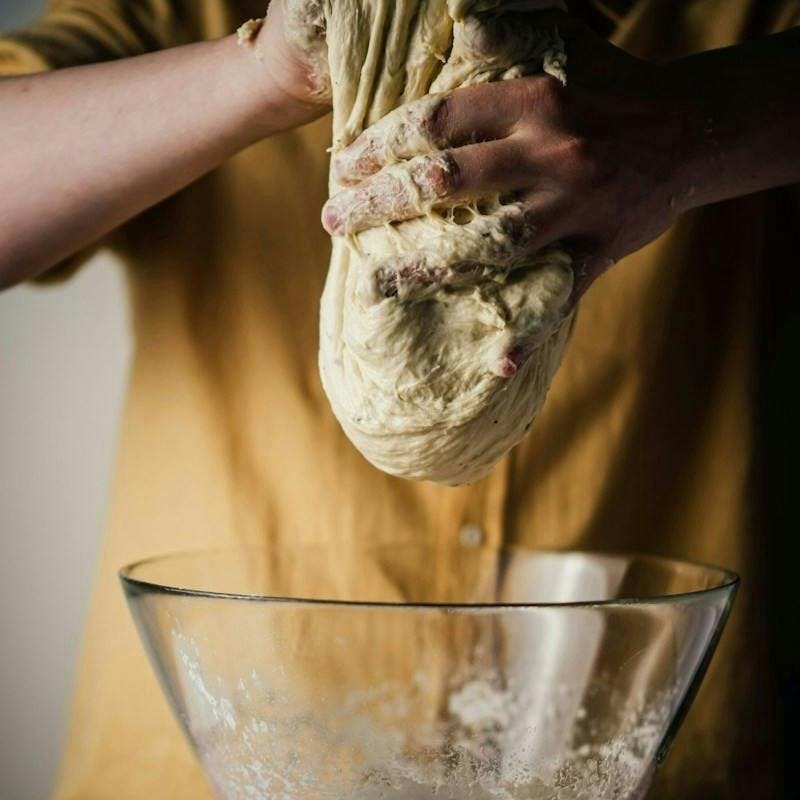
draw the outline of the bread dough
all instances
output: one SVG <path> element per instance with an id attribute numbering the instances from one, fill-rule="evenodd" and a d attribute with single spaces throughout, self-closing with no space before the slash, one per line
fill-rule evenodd
<path id="1" fill-rule="evenodd" d="M 475 199 L 454 209 L 429 208 L 424 217 L 333 239 L 333 252 L 321 309 L 320 372 L 334 412 L 351 441 L 373 465 L 393 475 L 454 485 L 479 480 L 522 438 L 541 407 L 568 340 L 574 313 L 570 300 L 573 278 L 570 256 L 559 250 L 520 255 L 520 247 L 532 229 L 520 206 L 495 196 Z M 352 142 L 362 131 L 404 103 L 430 95 L 418 113 L 440 102 L 440 96 L 453 88 L 545 71 L 565 81 L 563 45 L 555 28 L 526 26 L 510 13 L 552 7 L 558 3 L 493 0 L 328 0 L 312 3 L 317 22 L 323 13 L 333 105 L 334 153 Z M 402 191 L 420 191 L 419 181 L 409 181 L 406 171 Z M 341 189 L 332 170 L 330 193 Z M 384 140 L 384 154 L 391 157 L 392 141 Z"/>

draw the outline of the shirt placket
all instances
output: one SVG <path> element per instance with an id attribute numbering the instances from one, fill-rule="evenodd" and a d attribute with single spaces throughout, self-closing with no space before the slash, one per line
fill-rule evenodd
<path id="1" fill-rule="evenodd" d="M 444 566 L 439 575 L 439 596 L 452 598 L 471 589 L 463 583 L 470 582 L 475 587 L 488 587 L 496 574 L 497 553 L 506 540 L 505 512 L 509 482 L 509 459 L 504 459 L 489 476 L 476 484 L 445 491 L 440 499 L 438 526 L 443 535 L 438 537 L 438 562 Z"/>

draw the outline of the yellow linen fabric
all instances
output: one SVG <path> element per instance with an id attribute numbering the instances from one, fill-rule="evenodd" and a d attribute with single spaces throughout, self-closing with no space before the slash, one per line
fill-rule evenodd
<path id="1" fill-rule="evenodd" d="M 329 120 L 308 127 L 261 143 L 111 235 L 107 242 L 125 261 L 136 341 L 130 388 L 122 422 L 114 487 L 56 800 L 201 800 L 210 792 L 162 696 L 128 616 L 115 574 L 120 565 L 153 553 L 247 541 L 279 549 L 287 543 L 334 543 L 344 563 L 363 545 L 424 541 L 434 547 L 443 581 L 449 560 L 459 558 L 462 525 L 479 525 L 491 546 L 502 541 L 533 546 L 650 552 L 722 563 L 742 573 L 743 588 L 723 643 L 651 797 L 690 800 L 756 799 L 774 797 L 773 741 L 762 616 L 765 592 L 754 482 L 755 402 L 760 284 L 768 212 L 776 209 L 762 194 L 694 211 L 651 245 L 620 263 L 598 282 L 583 302 L 568 354 L 532 433 L 488 478 L 471 487 L 448 488 L 393 479 L 370 467 L 346 440 L 331 414 L 317 375 L 318 306 L 330 245 L 317 220 L 326 192 Z M 244 18 L 260 15 L 264 1 L 60 0 L 36 26 L 0 41 L 0 73 L 11 74 L 114 58 L 232 32 Z M 667 58 L 731 43 L 798 22 L 799 0 L 640 0 L 607 3 L 615 41 L 638 55 Z"/>

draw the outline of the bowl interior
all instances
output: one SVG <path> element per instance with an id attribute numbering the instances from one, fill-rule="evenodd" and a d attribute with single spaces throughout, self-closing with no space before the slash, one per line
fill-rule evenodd
<path id="1" fill-rule="evenodd" d="M 736 576 L 719 568 L 649 557 L 466 548 L 433 551 L 415 547 L 371 548 L 348 554 L 334 548 L 258 549 L 181 554 L 140 562 L 121 571 L 130 607 L 165 692 L 220 800 L 473 800 L 640 800 L 668 749 L 711 658 L 735 594 Z"/>

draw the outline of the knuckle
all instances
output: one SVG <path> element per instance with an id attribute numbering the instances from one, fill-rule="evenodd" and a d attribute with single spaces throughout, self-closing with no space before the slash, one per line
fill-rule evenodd
<path id="1" fill-rule="evenodd" d="M 441 182 L 440 187 L 443 194 L 451 194 L 456 192 L 463 186 L 463 175 L 458 161 L 452 152 L 446 150 L 438 160 L 441 173 Z"/>
<path id="2" fill-rule="evenodd" d="M 538 124 L 549 121 L 563 118 L 568 104 L 568 100 L 565 87 L 556 79 L 550 76 L 537 75 L 516 80 L 512 82 L 513 86 L 506 87 L 509 94 L 506 102 L 513 103 L 516 123 L 518 125 L 532 117 Z"/>
<path id="3" fill-rule="evenodd" d="M 333 175 L 335 180 L 345 185 L 354 183 L 376 172 L 380 167 L 379 149 L 374 137 L 364 134 L 349 147 L 336 155 L 333 162 Z"/>
<path id="4" fill-rule="evenodd" d="M 453 96 L 448 94 L 443 96 L 423 114 L 420 124 L 421 132 L 424 137 L 435 145 L 441 146 L 446 142 L 451 126 L 453 115 Z"/>
<path id="5" fill-rule="evenodd" d="M 518 126 L 526 117 L 536 102 L 536 80 L 531 78 L 524 78 L 510 82 L 506 88 L 507 96 L 505 101 L 513 110 L 513 119 Z"/>
<path id="6" fill-rule="evenodd" d="M 420 157 L 410 162 L 410 171 L 412 179 L 424 198 L 437 199 L 445 197 L 458 189 L 461 178 L 458 163 L 451 152 L 447 151 L 435 156 Z"/>
<path id="7" fill-rule="evenodd" d="M 528 100 L 532 103 L 539 113 L 551 118 L 558 118 L 562 116 L 568 103 L 567 88 L 560 83 L 555 77 L 544 75 L 527 80 L 529 93 Z"/>
<path id="8" fill-rule="evenodd" d="M 590 137 L 578 132 L 574 132 L 564 137 L 560 150 L 560 156 L 566 164 L 573 179 L 582 185 L 588 185 L 595 182 L 599 173 L 599 163 L 594 142 Z"/>
<path id="9" fill-rule="evenodd" d="M 538 81 L 543 97 L 549 99 L 556 104 L 561 105 L 565 103 L 568 96 L 568 87 L 556 78 L 548 74 L 538 76 Z"/>
<path id="10" fill-rule="evenodd" d="M 415 113 L 413 105 L 406 107 L 402 107 L 392 112 L 373 126 L 373 130 L 376 140 L 394 156 L 402 155 L 408 144 L 410 131 L 413 127 Z"/>

